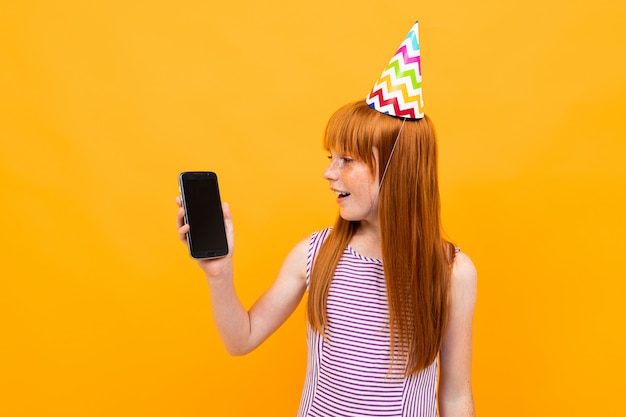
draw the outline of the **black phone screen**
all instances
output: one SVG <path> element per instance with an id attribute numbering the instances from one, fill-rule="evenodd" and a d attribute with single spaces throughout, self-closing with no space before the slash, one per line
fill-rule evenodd
<path id="1" fill-rule="evenodd" d="M 212 172 L 185 172 L 179 175 L 179 180 L 186 221 L 190 227 L 187 237 L 191 256 L 195 258 L 209 258 L 225 256 L 228 252 L 228 246 L 226 236 L 218 184 L 216 174 Z"/>

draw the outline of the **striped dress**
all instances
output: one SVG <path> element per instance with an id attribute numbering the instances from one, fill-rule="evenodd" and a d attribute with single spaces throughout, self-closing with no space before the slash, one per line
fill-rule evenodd
<path id="1" fill-rule="evenodd" d="M 389 317 L 382 261 L 362 256 L 347 246 L 338 264 L 330 289 L 327 302 L 327 336 L 325 340 L 309 327 L 307 335 L 308 351 L 307 374 L 297 417 L 351 417 L 364 416 L 433 417 L 437 417 L 436 392 L 438 376 L 437 360 L 416 375 L 405 377 L 402 372 L 391 367 L 389 342 L 390 334 L 388 324 Z M 307 267 L 307 285 L 313 261 L 330 228 L 313 234 L 309 248 Z"/>

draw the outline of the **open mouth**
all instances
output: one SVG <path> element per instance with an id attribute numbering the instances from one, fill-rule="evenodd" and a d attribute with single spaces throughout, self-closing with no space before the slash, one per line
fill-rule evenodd
<path id="1" fill-rule="evenodd" d="M 340 198 L 344 198 L 350 195 L 350 193 L 346 192 L 335 191 L 335 194 Z"/>

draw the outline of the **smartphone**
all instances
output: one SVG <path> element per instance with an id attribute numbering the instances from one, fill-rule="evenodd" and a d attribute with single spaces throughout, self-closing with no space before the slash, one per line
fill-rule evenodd
<path id="1" fill-rule="evenodd" d="M 199 259 L 223 257 L 228 254 L 228 247 L 217 177 L 214 172 L 202 171 L 204 172 L 184 172 L 179 175 L 179 185 L 182 202 L 185 212 L 185 221 L 190 227 L 187 237 L 188 244 L 191 257 Z"/>

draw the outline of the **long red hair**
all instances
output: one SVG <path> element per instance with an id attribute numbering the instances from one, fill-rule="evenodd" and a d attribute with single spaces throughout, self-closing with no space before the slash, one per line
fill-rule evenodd
<path id="1" fill-rule="evenodd" d="M 329 120 L 324 137 L 324 148 L 344 153 L 368 163 L 372 172 L 376 172 L 373 147 L 379 151 L 378 172 L 382 175 L 397 137 L 397 143 L 380 189 L 378 214 L 379 218 L 383 261 L 389 309 L 390 347 L 393 357 L 404 363 L 406 375 L 416 373 L 430 365 L 436 358 L 441 348 L 448 315 L 449 284 L 454 246 L 442 237 L 437 169 L 437 150 L 434 126 L 427 116 L 418 120 L 403 120 L 372 110 L 363 100 L 341 107 Z M 327 297 L 336 266 L 346 246 L 359 226 L 359 222 L 346 221 L 339 216 L 332 230 L 318 253 L 311 276 L 308 301 L 308 316 L 311 327 L 322 334 L 327 321 L 326 310 Z"/>

